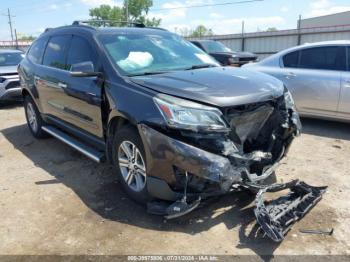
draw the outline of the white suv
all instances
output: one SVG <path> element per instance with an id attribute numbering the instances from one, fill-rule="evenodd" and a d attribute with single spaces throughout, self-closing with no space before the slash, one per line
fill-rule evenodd
<path id="1" fill-rule="evenodd" d="M 18 73 L 17 72 L 17 66 L 23 58 L 24 56 L 23 52 L 19 50 L 0 50 L 0 101 L 11 100 L 15 100 L 21 97 L 21 91 Z"/>

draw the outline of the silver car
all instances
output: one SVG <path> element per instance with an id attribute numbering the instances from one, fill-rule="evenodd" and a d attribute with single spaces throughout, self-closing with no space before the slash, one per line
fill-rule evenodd
<path id="1" fill-rule="evenodd" d="M 282 51 L 259 62 L 254 64 L 249 64 L 244 67 L 247 69 L 254 70 L 266 73 L 275 77 L 282 81 L 292 94 L 299 112 L 303 116 L 350 121 L 350 41 L 333 41 L 329 42 L 322 42 L 302 45 Z"/>
<path id="2" fill-rule="evenodd" d="M 21 91 L 18 73 L 17 72 L 17 66 L 23 58 L 24 56 L 23 52 L 18 50 L 10 50 L 0 49 L 0 101 L 15 100 L 21 97 Z"/>

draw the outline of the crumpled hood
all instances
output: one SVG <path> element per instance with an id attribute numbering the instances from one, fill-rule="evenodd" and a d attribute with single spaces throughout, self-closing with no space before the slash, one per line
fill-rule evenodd
<path id="1" fill-rule="evenodd" d="M 0 75 L 3 74 L 13 73 L 17 73 L 17 66 L 0 66 Z"/>
<path id="2" fill-rule="evenodd" d="M 177 71 L 163 74 L 143 76 L 131 77 L 131 80 L 136 83 L 162 93 L 193 100 L 221 107 L 225 107 L 267 101 L 281 96 L 284 90 L 283 83 L 275 78 L 262 73 L 254 72 L 248 70 L 228 67 L 217 67 L 213 68 L 209 68 L 186 71 Z"/>

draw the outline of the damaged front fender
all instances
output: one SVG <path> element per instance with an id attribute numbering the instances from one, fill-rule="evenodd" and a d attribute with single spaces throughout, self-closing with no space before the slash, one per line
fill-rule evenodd
<path id="1" fill-rule="evenodd" d="M 140 124 L 139 127 L 140 133 L 145 146 L 148 172 L 149 176 L 154 176 L 164 180 L 171 185 L 175 184 L 174 176 L 168 175 L 174 173 L 174 168 L 178 168 L 196 176 L 219 184 L 223 192 L 228 191 L 233 183 L 239 183 L 241 180 L 241 172 L 233 167 L 229 159 L 223 156 L 217 155 L 206 151 L 170 137 L 144 124 Z"/>

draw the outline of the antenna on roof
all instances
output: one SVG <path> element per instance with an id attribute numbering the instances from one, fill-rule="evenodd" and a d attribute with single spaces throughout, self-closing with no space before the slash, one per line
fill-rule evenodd
<path id="1" fill-rule="evenodd" d="M 116 20 L 77 20 L 72 23 L 72 25 L 88 25 L 92 26 L 96 25 L 101 27 L 112 26 L 116 24 L 125 25 L 142 28 L 143 28 L 147 27 L 142 23 L 138 22 L 132 22 Z"/>

